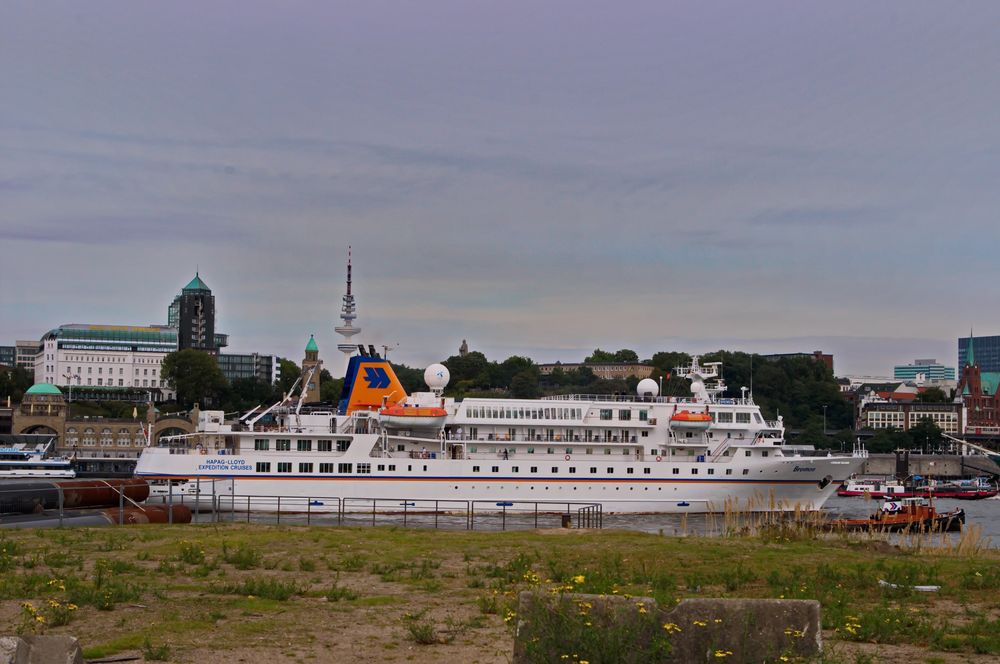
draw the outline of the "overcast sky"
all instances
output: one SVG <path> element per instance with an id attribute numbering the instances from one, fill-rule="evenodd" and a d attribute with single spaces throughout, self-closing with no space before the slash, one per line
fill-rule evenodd
<path id="1" fill-rule="evenodd" d="M 271 352 L 299 359 L 311 332 L 335 374 L 342 365 L 334 345 L 348 244 L 353 245 L 361 340 L 399 345 L 391 357 L 417 366 L 452 355 L 463 338 L 493 359 L 524 353 L 541 362 L 578 360 L 594 348 L 633 348 L 646 358 L 657 350 L 833 351 L 837 373 L 889 373 L 893 364 L 927 356 L 955 364 L 958 335 L 1000 333 L 997 285 L 1000 185 L 1000 2 L 734 2 L 442 1 L 437 2 L 122 2 L 4 2 L 0 15 L 0 344 L 36 337 L 62 323 L 165 324 L 167 304 L 197 269 L 216 297 L 219 330 L 231 334 L 231 350 Z"/>

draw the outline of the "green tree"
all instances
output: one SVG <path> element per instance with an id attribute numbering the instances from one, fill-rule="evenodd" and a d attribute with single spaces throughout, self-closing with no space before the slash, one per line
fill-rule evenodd
<path id="1" fill-rule="evenodd" d="M 281 395 L 287 395 L 291 389 L 296 380 L 300 378 L 301 374 L 301 369 L 294 361 L 283 358 L 279 358 L 280 370 L 280 374 L 278 382 L 279 391 Z"/>
<path id="2" fill-rule="evenodd" d="M 539 390 L 539 376 L 536 368 L 529 368 L 518 373 L 511 379 L 510 389 L 511 395 L 516 398 L 534 398 L 538 396 Z"/>
<path id="3" fill-rule="evenodd" d="M 614 360 L 618 362 L 631 363 L 638 363 L 639 359 L 638 355 L 634 350 L 628 349 L 620 349 L 614 353 Z"/>
<path id="4" fill-rule="evenodd" d="M 945 443 L 941 428 L 928 417 L 924 417 L 918 422 L 910 427 L 908 432 L 914 446 L 920 447 L 926 451 L 930 451 L 941 446 Z"/>
<path id="5" fill-rule="evenodd" d="M 913 442 L 910 433 L 890 427 L 886 429 L 879 429 L 866 445 L 869 451 L 875 453 L 891 453 L 898 449 L 907 449 L 911 447 Z"/>
<path id="6" fill-rule="evenodd" d="M 584 359 L 584 363 L 608 363 L 615 362 L 615 353 L 604 351 L 597 347 L 592 354 Z"/>
<path id="7" fill-rule="evenodd" d="M 26 390 L 32 386 L 33 382 L 31 374 L 23 367 L 18 367 L 7 370 L 0 371 L 0 397 L 5 403 L 9 396 L 12 402 L 20 402 Z"/>
<path id="8" fill-rule="evenodd" d="M 950 401 L 948 395 L 939 387 L 933 386 L 917 394 L 917 400 L 923 403 L 945 403 Z"/>
<path id="9" fill-rule="evenodd" d="M 161 376 L 176 393 L 178 403 L 189 408 L 196 402 L 207 406 L 217 404 L 227 387 L 227 382 L 215 358 L 206 352 L 193 349 L 185 349 L 170 353 L 164 358 L 161 369 Z"/>

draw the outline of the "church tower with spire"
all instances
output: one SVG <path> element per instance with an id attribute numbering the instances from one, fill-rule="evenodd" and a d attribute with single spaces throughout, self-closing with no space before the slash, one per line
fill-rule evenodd
<path id="1" fill-rule="evenodd" d="M 353 324 L 357 317 L 355 301 L 352 292 L 352 258 L 351 249 L 349 245 L 347 268 L 346 292 L 343 297 L 340 317 L 343 324 L 334 328 L 335 332 L 343 337 L 343 341 L 336 346 L 345 355 L 344 370 L 346 374 L 346 368 L 351 356 L 357 351 L 357 345 L 352 341 L 352 337 L 360 333 L 361 329 Z"/>
<path id="2" fill-rule="evenodd" d="M 322 371 L 322 362 L 319 358 L 319 349 L 312 334 L 305 348 L 305 354 L 302 364 L 302 378 L 304 381 L 308 379 L 308 383 L 303 386 L 305 394 L 304 403 L 317 403 L 321 401 L 320 379 L 320 375 Z M 315 367 L 315 370 L 311 377 L 309 375 L 310 371 Z"/>

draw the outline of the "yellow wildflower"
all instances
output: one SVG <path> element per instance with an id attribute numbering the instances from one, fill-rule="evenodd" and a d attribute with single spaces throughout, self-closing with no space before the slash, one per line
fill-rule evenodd
<path id="1" fill-rule="evenodd" d="M 573 583 L 578 584 L 583 584 L 585 581 L 585 576 L 583 575 L 577 575 L 572 578 Z"/>
<path id="2" fill-rule="evenodd" d="M 663 625 L 663 628 L 669 633 L 677 632 L 681 632 L 683 630 L 675 623 L 670 622 Z"/>

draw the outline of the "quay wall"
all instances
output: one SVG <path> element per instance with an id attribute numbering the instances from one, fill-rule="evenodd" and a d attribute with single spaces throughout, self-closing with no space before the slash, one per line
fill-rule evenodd
<path id="1" fill-rule="evenodd" d="M 963 455 L 909 454 L 909 474 L 914 474 L 935 477 L 962 477 L 991 474 L 1000 474 L 1000 467 L 987 457 L 980 455 L 961 456 Z M 896 475 L 896 456 L 892 454 L 871 454 L 864 468 L 864 474 L 881 475 Z"/>

